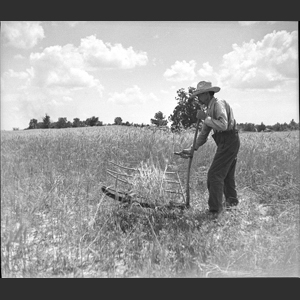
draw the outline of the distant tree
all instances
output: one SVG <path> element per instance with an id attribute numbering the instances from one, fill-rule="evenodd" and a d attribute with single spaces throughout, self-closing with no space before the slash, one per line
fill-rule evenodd
<path id="1" fill-rule="evenodd" d="M 36 129 L 37 127 L 37 119 L 31 119 L 29 123 L 29 125 L 28 129 Z"/>
<path id="2" fill-rule="evenodd" d="M 45 123 L 43 122 L 38 122 L 37 125 L 36 129 L 37 128 L 38 129 L 42 129 L 46 128 L 45 125 Z"/>
<path id="3" fill-rule="evenodd" d="M 73 121 L 72 126 L 75 127 L 81 127 L 82 125 L 82 123 L 79 118 L 74 118 Z"/>
<path id="4" fill-rule="evenodd" d="M 43 117 L 43 121 L 44 127 L 42 128 L 50 128 L 51 123 L 50 118 L 50 116 L 46 114 L 45 115 L 44 119 Z"/>
<path id="5" fill-rule="evenodd" d="M 272 126 L 272 130 L 276 131 L 280 131 L 281 130 L 281 126 L 279 122 L 276 123 L 276 124 Z"/>
<path id="6" fill-rule="evenodd" d="M 93 117 L 86 119 L 85 124 L 88 126 L 95 126 L 98 121 L 98 117 L 93 116 Z"/>
<path id="7" fill-rule="evenodd" d="M 258 132 L 264 131 L 266 128 L 266 127 L 262 121 L 261 124 L 256 126 Z"/>
<path id="8" fill-rule="evenodd" d="M 72 126 L 72 122 L 68 121 L 67 120 L 66 127 L 67 128 L 71 128 Z"/>
<path id="9" fill-rule="evenodd" d="M 51 122 L 50 128 L 53 129 L 57 128 L 57 122 Z"/>
<path id="10" fill-rule="evenodd" d="M 56 123 L 56 126 L 54 127 L 59 128 L 66 128 L 67 126 L 67 118 L 65 117 L 60 117 Z"/>
<path id="11" fill-rule="evenodd" d="M 114 124 L 117 125 L 121 125 L 122 123 L 122 118 L 120 117 L 116 117 L 114 120 Z"/>
<path id="12" fill-rule="evenodd" d="M 60 117 L 57 122 L 53 122 L 51 123 L 51 127 L 49 128 L 59 128 L 57 129 L 64 128 L 68 128 L 72 127 L 72 124 L 69 120 L 68 122 L 66 117 Z"/>
<path id="13" fill-rule="evenodd" d="M 168 122 L 165 118 L 166 118 L 160 110 L 159 112 L 155 113 L 154 117 L 155 118 L 150 120 L 152 124 L 156 125 L 157 126 L 166 126 Z"/>
<path id="14" fill-rule="evenodd" d="M 289 130 L 289 126 L 286 122 L 282 124 L 281 125 L 281 131 L 288 131 Z"/>
<path id="15" fill-rule="evenodd" d="M 101 121 L 96 121 L 98 122 L 94 125 L 97 126 L 103 126 L 103 122 Z"/>
<path id="16" fill-rule="evenodd" d="M 289 124 L 289 128 L 292 130 L 296 130 L 299 129 L 299 124 L 297 124 L 294 120 L 293 118 Z"/>
<path id="17" fill-rule="evenodd" d="M 237 123 L 236 126 L 239 131 L 243 131 L 244 125 L 243 123 Z"/>
<path id="18" fill-rule="evenodd" d="M 255 124 L 251 123 L 245 123 L 243 130 L 246 131 L 255 132 L 256 131 L 255 126 Z"/>

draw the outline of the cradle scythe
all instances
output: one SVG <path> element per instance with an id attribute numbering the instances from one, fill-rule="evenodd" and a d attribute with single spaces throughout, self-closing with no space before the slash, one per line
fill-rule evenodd
<path id="1" fill-rule="evenodd" d="M 195 148 L 196 141 L 198 133 L 199 126 L 201 119 L 199 118 L 197 118 L 196 129 L 194 137 L 193 144 L 190 156 L 189 154 L 185 154 L 181 151 L 182 152 L 174 152 L 175 155 L 178 155 L 183 158 L 189 158 L 188 168 L 187 172 L 186 191 L 186 207 L 189 208 L 190 206 L 190 194 L 189 183 L 191 166 L 194 152 Z"/>

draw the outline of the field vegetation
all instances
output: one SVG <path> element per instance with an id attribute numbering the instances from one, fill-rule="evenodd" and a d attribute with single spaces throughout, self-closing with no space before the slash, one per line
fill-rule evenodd
<path id="1" fill-rule="evenodd" d="M 184 189 L 188 161 L 172 154 L 190 145 L 193 139 L 193 131 L 174 133 L 122 126 L 102 126 L 88 128 L 42 129 L 23 131 L 1 132 L 1 268 L 3 277 L 222 277 L 299 276 L 299 131 L 247 133 L 240 133 L 241 143 L 236 173 L 236 180 L 240 204 L 235 211 L 226 213 L 219 222 L 208 221 L 203 213 L 207 207 L 206 173 L 213 158 L 216 147 L 211 137 L 194 155 L 191 173 L 191 208 L 187 210 L 157 210 L 142 208 L 137 205 L 126 205 L 105 196 L 100 189 L 102 185 L 115 187 L 115 179 L 107 173 L 107 169 L 112 169 L 111 161 L 123 166 L 140 170 L 127 178 L 131 185 L 118 183 L 117 188 L 128 189 L 146 201 L 160 205 L 171 201 L 184 202 L 183 195 L 168 193 L 167 189 L 180 189 L 179 185 L 169 183 L 165 180 L 178 180 L 177 173 Z M 175 172 L 176 176 L 172 178 L 167 172 Z"/>

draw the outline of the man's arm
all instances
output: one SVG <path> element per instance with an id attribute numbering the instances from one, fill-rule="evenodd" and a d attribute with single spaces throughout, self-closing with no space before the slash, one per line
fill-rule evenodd
<path id="1" fill-rule="evenodd" d="M 200 133 L 197 138 L 195 143 L 195 147 L 194 150 L 197 151 L 197 149 L 201 146 L 206 143 L 208 136 L 211 130 L 211 128 L 203 123 L 203 125 Z M 184 154 L 191 155 L 191 151 L 193 146 L 193 143 L 189 148 L 185 149 L 183 149 L 182 153 Z"/>
<path id="2" fill-rule="evenodd" d="M 223 101 L 219 101 L 217 102 L 216 102 L 214 107 L 215 115 L 216 119 L 214 119 L 210 116 L 209 116 L 205 119 L 204 124 L 214 129 L 214 130 L 223 131 L 227 129 L 228 125 L 228 121 L 226 109 L 225 104 Z"/>
<path id="3" fill-rule="evenodd" d="M 208 126 L 204 123 L 203 123 L 201 131 L 197 138 L 195 146 L 195 149 L 193 150 L 196 150 L 201 146 L 206 143 L 208 136 L 211 130 L 211 127 Z M 192 145 L 191 146 L 192 148 Z"/>

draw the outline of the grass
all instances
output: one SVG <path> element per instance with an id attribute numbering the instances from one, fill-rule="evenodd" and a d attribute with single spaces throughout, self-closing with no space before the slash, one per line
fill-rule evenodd
<path id="1" fill-rule="evenodd" d="M 188 146 L 193 140 L 193 132 L 174 134 L 160 131 L 154 132 L 138 128 L 119 126 L 72 129 L 1 132 L 1 265 L 3 277 L 224 277 L 299 276 L 299 131 L 267 133 L 242 133 L 236 175 L 240 205 L 236 211 L 226 214 L 219 223 L 209 222 L 202 213 L 207 207 L 206 173 L 212 160 L 216 147 L 211 138 L 194 156 L 191 173 L 191 206 L 190 210 L 165 212 L 140 208 L 138 205 L 126 206 L 107 197 L 101 192 L 101 184 L 115 186 L 115 180 L 105 172 L 110 167 L 109 160 L 127 167 L 137 168 L 141 171 L 129 178 L 132 191 L 153 203 L 164 204 L 171 200 L 184 201 L 180 195 L 166 193 L 165 189 L 178 189 L 178 185 L 166 184 L 165 179 L 175 180 L 167 176 L 166 171 L 177 171 L 184 188 L 186 179 L 187 161 L 172 154 Z M 127 184 L 117 188 L 128 189 Z"/>

